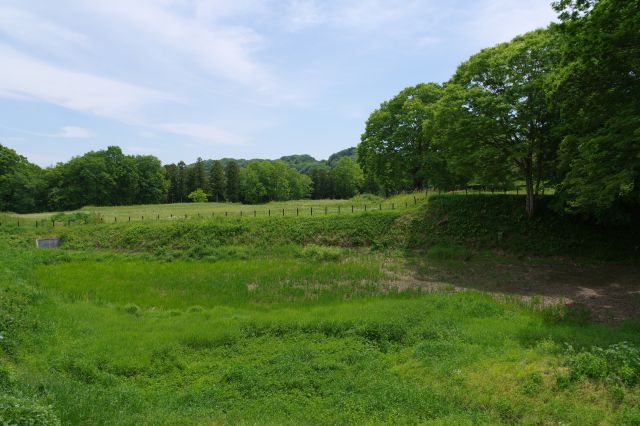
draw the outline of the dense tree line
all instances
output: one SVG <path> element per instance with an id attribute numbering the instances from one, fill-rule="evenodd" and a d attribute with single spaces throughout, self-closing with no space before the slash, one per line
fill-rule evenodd
<path id="1" fill-rule="evenodd" d="M 249 203 L 257 203 L 309 198 L 349 198 L 355 195 L 361 190 L 364 179 L 360 166 L 347 155 L 340 155 L 331 168 L 326 161 L 321 162 L 308 155 L 283 156 L 280 160 L 236 160 L 230 159 L 205 161 L 198 159 L 193 165 L 189 166 L 182 162 L 165 166 L 167 177 L 169 181 L 168 202 L 189 201 L 189 194 L 201 188 L 208 196 L 210 201 L 225 201 Z"/>
<path id="2" fill-rule="evenodd" d="M 29 162 L 13 150 L 0 145 L 0 210 L 8 210 L 22 213 L 47 210 L 64 210 L 75 209 L 88 205 L 114 205 L 159 203 L 165 201 L 168 186 L 163 169 L 159 160 L 152 156 L 132 156 L 124 155 L 120 148 L 113 146 L 101 151 L 94 151 L 47 169 L 43 169 Z"/>
<path id="3" fill-rule="evenodd" d="M 530 216 L 535 213 L 536 201 L 542 188 L 551 186 L 557 191 L 556 204 L 560 210 L 614 220 L 630 218 L 640 205 L 640 0 L 560 0 L 553 5 L 559 14 L 560 22 L 479 52 L 460 65 L 451 79 L 442 85 L 427 83 L 405 89 L 370 115 L 357 150 L 359 162 L 365 173 L 365 187 L 379 188 L 385 194 L 428 187 L 451 189 L 475 184 L 507 189 L 522 185 L 526 193 L 526 209 Z"/>
<path id="4" fill-rule="evenodd" d="M 122 205 L 202 201 L 258 203 L 309 198 L 347 198 L 357 194 L 361 188 L 363 179 L 361 169 L 351 158 L 352 149 L 335 154 L 332 158 L 333 167 L 308 155 L 285 156 L 280 160 L 203 160 L 199 157 L 194 164 L 188 165 L 183 161 L 162 166 L 160 160 L 153 156 L 125 156 L 119 147 L 112 146 L 100 151 L 92 151 L 50 168 L 42 169 L 10 149 L 0 145 L 0 211 L 12 211 L 22 213 L 51 210 L 68 210 L 90 205 Z"/>

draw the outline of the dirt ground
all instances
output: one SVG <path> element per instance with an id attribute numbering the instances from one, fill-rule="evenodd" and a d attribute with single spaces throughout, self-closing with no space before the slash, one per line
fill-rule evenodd
<path id="1" fill-rule="evenodd" d="M 607 264 L 589 265 L 581 265 L 566 261 L 555 261 L 551 263 L 525 262 L 506 263 L 494 262 L 456 262 L 448 264 L 434 263 L 426 261 L 415 261 L 408 269 L 412 271 L 408 276 L 396 277 L 391 284 L 401 288 L 419 287 L 429 290 L 452 285 L 455 290 L 471 289 L 489 292 L 498 295 L 518 296 L 526 300 L 536 297 L 540 302 L 546 305 L 558 303 L 581 305 L 589 309 L 594 320 L 606 322 L 615 322 L 633 318 L 640 318 L 640 265 Z"/>

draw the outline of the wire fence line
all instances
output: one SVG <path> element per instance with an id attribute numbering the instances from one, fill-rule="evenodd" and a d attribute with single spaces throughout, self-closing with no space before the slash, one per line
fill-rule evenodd
<path id="1" fill-rule="evenodd" d="M 0 226 L 8 226 L 38 228 L 52 228 L 56 227 L 92 224 L 125 223 L 135 222 L 164 221 L 222 217 L 235 218 L 278 217 L 299 217 L 304 216 L 309 217 L 348 214 L 405 209 L 416 205 L 427 198 L 414 196 L 413 201 L 407 201 L 399 203 L 385 203 L 359 204 L 331 206 L 314 206 L 256 209 L 242 209 L 223 211 L 214 211 L 205 214 L 201 212 L 189 214 L 157 213 L 142 215 L 112 215 L 100 213 L 83 215 L 83 218 L 47 219 L 32 220 L 17 218 L 5 217 L 0 219 Z"/>
<path id="2" fill-rule="evenodd" d="M 51 228 L 74 225 L 140 222 L 178 220 L 201 218 L 228 217 L 244 218 L 261 217 L 287 217 L 335 215 L 402 209 L 407 209 L 423 201 L 428 201 L 429 196 L 443 195 L 506 194 L 513 194 L 518 195 L 524 192 L 517 188 L 509 190 L 478 186 L 452 190 L 444 190 L 432 189 L 416 193 L 407 200 L 401 202 L 371 203 L 316 206 L 304 206 L 276 208 L 244 208 L 214 211 L 178 214 L 174 213 L 157 213 L 133 215 L 77 212 L 69 214 L 69 218 L 49 219 L 29 219 L 12 216 L 0 217 L 0 227 L 7 226 L 38 228 Z"/>

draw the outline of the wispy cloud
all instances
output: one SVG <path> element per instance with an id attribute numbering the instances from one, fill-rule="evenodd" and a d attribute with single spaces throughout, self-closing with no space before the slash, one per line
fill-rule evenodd
<path id="1" fill-rule="evenodd" d="M 81 139 L 94 137 L 95 135 L 91 130 L 86 128 L 74 126 L 64 126 L 56 136 L 60 138 L 79 138 Z"/>
<path id="2" fill-rule="evenodd" d="M 158 126 L 160 129 L 173 134 L 184 136 L 198 143 L 206 145 L 247 145 L 247 139 L 242 136 L 216 125 L 192 123 L 166 123 Z"/>
<path id="3" fill-rule="evenodd" d="M 73 71 L 58 67 L 20 53 L 0 43 L 0 60 L 3 64 L 0 68 L 0 97 L 36 99 L 64 107 L 76 111 L 84 112 L 125 122 L 134 122 L 137 111 L 147 105 L 175 100 L 171 95 L 150 89 L 86 73 Z"/>
<path id="4" fill-rule="evenodd" d="M 82 34 L 51 22 L 26 10 L 4 5 L 0 5 L 0 32 L 15 40 L 41 49 L 58 51 L 69 48 L 70 46 L 79 47 L 87 47 L 87 38 Z"/>
<path id="5" fill-rule="evenodd" d="M 212 19 L 216 16 L 198 2 L 200 7 L 194 8 L 194 2 L 186 2 L 187 6 L 182 8 L 188 12 L 178 13 L 174 2 L 164 1 L 138 0 L 134 2 L 127 0 L 114 0 L 107 2 L 91 3 L 91 8 L 98 8 L 116 22 L 126 25 L 133 31 L 148 37 L 170 49 L 170 54 L 191 62 L 216 76 L 227 80 L 250 85 L 258 90 L 270 84 L 270 75 L 265 66 L 252 57 L 252 52 L 263 42 L 263 38 L 251 28 L 243 25 L 232 25 L 202 20 L 203 15 Z"/>

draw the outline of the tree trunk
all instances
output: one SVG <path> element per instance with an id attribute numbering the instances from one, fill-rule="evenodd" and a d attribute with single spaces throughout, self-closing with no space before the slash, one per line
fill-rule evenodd
<path id="1" fill-rule="evenodd" d="M 526 187 L 527 194 L 526 197 L 526 211 L 528 216 L 530 217 L 534 216 L 535 208 L 536 195 L 534 187 L 534 182 L 532 170 L 532 158 L 528 158 L 524 160 L 524 167 L 523 167 L 525 175 Z"/>

